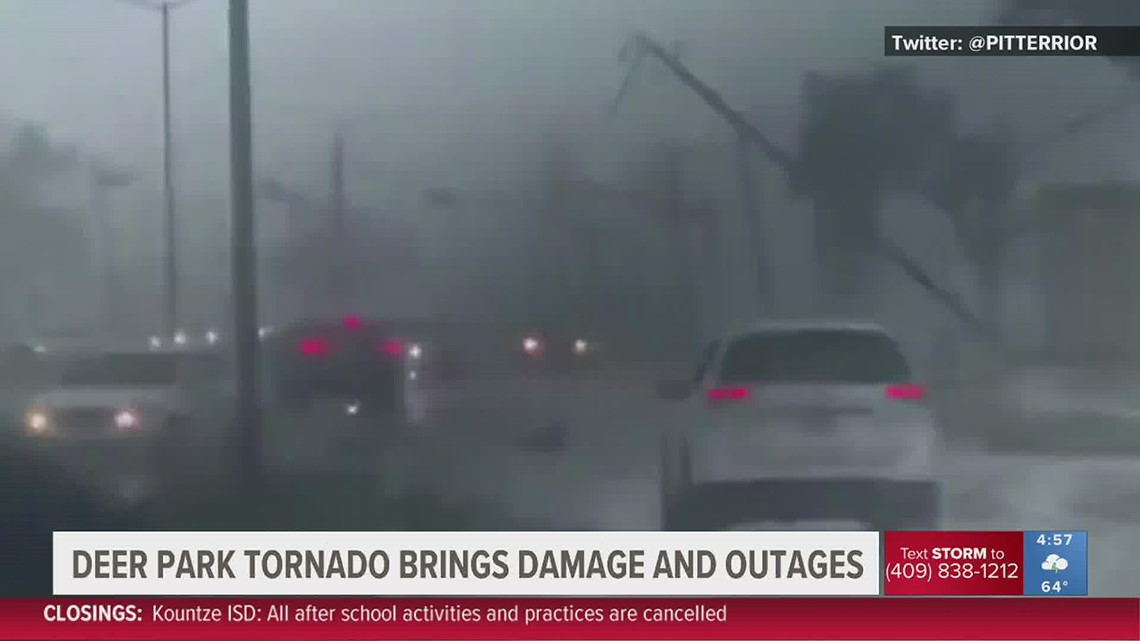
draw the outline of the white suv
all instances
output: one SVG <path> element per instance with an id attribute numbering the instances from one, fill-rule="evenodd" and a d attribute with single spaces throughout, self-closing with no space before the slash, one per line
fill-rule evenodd
<path id="1" fill-rule="evenodd" d="M 872 529 L 932 529 L 939 524 L 941 491 L 935 475 L 935 458 L 940 440 L 933 411 L 924 404 L 924 388 L 912 381 L 909 364 L 896 342 L 881 326 L 863 323 L 809 322 L 760 325 L 724 336 L 708 345 L 692 381 L 662 381 L 658 394 L 685 404 L 679 427 L 667 431 L 662 443 L 662 528 L 669 530 L 710 530 L 757 522 L 854 521 Z"/>

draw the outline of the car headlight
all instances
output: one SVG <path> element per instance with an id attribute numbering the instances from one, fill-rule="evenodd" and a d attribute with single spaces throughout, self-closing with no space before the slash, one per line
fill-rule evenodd
<path id="1" fill-rule="evenodd" d="M 130 410 L 121 410 L 115 414 L 114 419 L 115 426 L 120 429 L 130 429 L 138 427 L 141 421 L 137 413 Z"/>
<path id="2" fill-rule="evenodd" d="M 160 337 L 156 336 L 151 336 L 149 339 L 149 345 L 151 349 L 158 349 L 162 347 L 162 341 Z"/>
<path id="3" fill-rule="evenodd" d="M 419 360 L 422 356 L 422 347 L 418 344 L 411 344 L 408 349 L 408 357 L 414 360 Z"/>
<path id="4" fill-rule="evenodd" d="M 212 345 L 217 343 L 219 339 L 219 333 L 211 330 L 206 333 L 205 338 L 208 344 Z"/>
<path id="5" fill-rule="evenodd" d="M 184 345 L 187 343 L 188 339 L 186 332 L 182 331 L 177 331 L 173 336 L 173 340 L 174 344 L 179 345 Z"/>
<path id="6" fill-rule="evenodd" d="M 523 342 L 523 349 L 527 354 L 532 355 L 537 354 L 541 347 L 541 345 L 538 339 L 533 337 L 526 337 Z"/>
<path id="7" fill-rule="evenodd" d="M 40 410 L 31 410 L 27 413 L 26 420 L 26 424 L 28 429 L 33 432 L 41 432 L 47 429 L 50 424 L 49 417 L 46 411 Z"/>
<path id="8" fill-rule="evenodd" d="M 590 346 L 586 340 L 582 339 L 577 339 L 573 345 L 573 350 L 576 355 L 582 355 L 586 354 L 589 350 Z"/>

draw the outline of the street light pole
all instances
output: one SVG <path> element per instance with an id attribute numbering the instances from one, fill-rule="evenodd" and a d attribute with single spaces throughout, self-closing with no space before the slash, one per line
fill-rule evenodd
<path id="1" fill-rule="evenodd" d="M 118 281 L 118 257 L 110 218 L 109 187 L 100 176 L 94 179 L 92 193 L 92 208 L 98 223 L 98 236 L 102 254 L 101 258 L 103 302 L 103 336 L 109 341 L 114 339 L 118 321 L 117 307 L 121 302 L 121 293 Z"/>
<path id="2" fill-rule="evenodd" d="M 167 340 L 171 340 L 177 331 L 178 315 L 178 256 L 175 199 L 173 180 L 173 155 L 171 109 L 170 46 L 170 5 L 165 3 L 160 6 L 162 35 L 162 83 L 163 105 L 163 171 L 164 193 L 164 236 L 165 244 L 163 329 Z"/>
<path id="3" fill-rule="evenodd" d="M 110 341 L 114 341 L 122 319 L 117 311 L 122 303 L 123 288 L 119 276 L 118 254 L 111 217 L 111 209 L 110 196 L 112 191 L 128 186 L 132 177 L 122 171 L 101 165 L 93 165 L 92 170 L 92 207 L 98 229 L 96 236 L 102 252 L 103 332 L 105 338 Z"/>
<path id="4" fill-rule="evenodd" d="M 158 12 L 161 18 L 163 143 L 163 191 L 164 195 L 163 268 L 163 298 L 162 321 L 166 339 L 170 341 L 177 331 L 179 298 L 178 293 L 178 254 L 176 208 L 173 171 L 173 143 L 171 97 L 170 32 L 170 15 L 172 11 L 196 0 L 118 0 L 122 4 Z"/>
<path id="5" fill-rule="evenodd" d="M 230 0 L 228 26 L 229 38 L 231 159 L 232 223 L 232 292 L 234 311 L 234 337 L 237 372 L 237 394 L 235 412 L 239 439 L 240 471 L 251 481 L 259 480 L 261 464 L 261 428 L 259 374 L 259 343 L 258 332 L 252 136 L 252 99 L 251 92 L 248 0 Z"/>

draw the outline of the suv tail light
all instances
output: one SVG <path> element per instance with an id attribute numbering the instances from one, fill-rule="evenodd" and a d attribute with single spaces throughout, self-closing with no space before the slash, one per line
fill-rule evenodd
<path id="1" fill-rule="evenodd" d="M 381 351 L 388 356 L 393 358 L 402 357 L 404 354 L 404 345 L 400 340 L 394 339 L 389 339 L 382 342 L 381 346 Z"/>
<path id="2" fill-rule="evenodd" d="M 912 384 L 899 384 L 897 385 L 890 385 L 886 387 L 885 394 L 888 399 L 895 400 L 900 400 L 919 401 L 924 399 L 925 395 L 925 389 L 922 385 Z"/>
<path id="3" fill-rule="evenodd" d="M 747 398 L 749 393 L 748 388 L 744 387 L 735 386 L 733 387 L 712 388 L 707 391 L 707 400 L 710 402 L 726 402 L 743 400 Z"/>
<path id="4" fill-rule="evenodd" d="M 329 346 L 326 340 L 318 338 L 307 338 L 300 341 L 298 348 L 303 355 L 316 357 L 328 355 L 329 350 Z"/>

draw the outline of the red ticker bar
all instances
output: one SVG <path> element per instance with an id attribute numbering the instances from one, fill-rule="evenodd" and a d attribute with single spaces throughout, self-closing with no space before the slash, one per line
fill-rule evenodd
<path id="1" fill-rule="evenodd" d="M 884 537 L 884 593 L 889 596 L 917 595 L 930 596 L 1015 596 L 1024 594 L 1024 533 L 1020 532 L 948 531 L 928 532 L 885 532 Z"/>
<path id="2" fill-rule="evenodd" d="M 38 599 L 0 599 L 0 639 L 65 641 L 264 640 L 282 641 L 395 640 L 663 640 L 898 640 L 1061 640 L 1140 641 L 1140 599 L 1065 598 L 1061 599 L 1024 598 L 904 599 L 882 598 L 523 598 L 341 599 L 297 598 Z"/>

